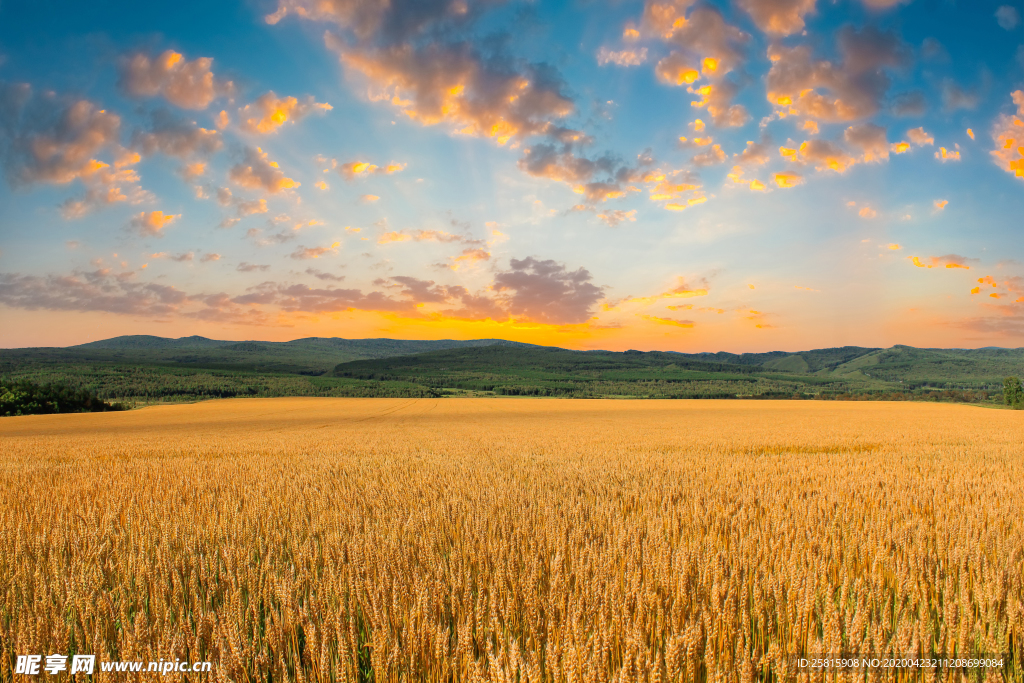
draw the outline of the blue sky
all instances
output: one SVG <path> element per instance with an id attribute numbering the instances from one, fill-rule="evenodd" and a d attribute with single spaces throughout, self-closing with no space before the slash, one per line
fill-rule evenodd
<path id="1" fill-rule="evenodd" d="M 1023 151 L 1024 139 L 1024 6 L 1001 2 L 738 0 L 731 2 L 573 2 L 284 0 L 241 4 L 0 2 L 0 284 L 1 346 L 60 345 L 129 333 L 279 340 L 307 336 L 438 338 L 499 337 L 571 347 L 742 351 L 846 345 L 1021 346 L 1024 335 Z"/>

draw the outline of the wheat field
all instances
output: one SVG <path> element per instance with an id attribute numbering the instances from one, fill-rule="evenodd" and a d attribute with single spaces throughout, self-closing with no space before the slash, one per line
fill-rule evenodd
<path id="1" fill-rule="evenodd" d="M 210 674 L 169 674 L 159 680 L 301 681 L 683 682 L 965 680 L 963 672 L 871 669 L 834 675 L 799 670 L 792 656 L 843 652 L 967 656 L 1008 652 L 1004 668 L 970 675 L 970 680 L 1022 680 L 1024 617 L 1024 414 L 945 404 L 737 401 L 580 401 L 524 399 L 290 399 L 227 400 L 116 413 L 3 418 L 0 434 L 0 680 L 12 680 L 16 655 L 81 652 L 107 659 L 211 660 Z M 128 680 L 131 675 L 97 672 L 91 680 Z"/>

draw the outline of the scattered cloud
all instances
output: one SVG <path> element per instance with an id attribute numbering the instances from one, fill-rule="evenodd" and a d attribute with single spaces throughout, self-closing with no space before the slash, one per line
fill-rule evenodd
<path id="1" fill-rule="evenodd" d="M 713 144 L 709 150 L 700 154 L 696 155 L 691 159 L 691 163 L 699 167 L 717 165 L 725 162 L 727 156 L 719 144 Z"/>
<path id="2" fill-rule="evenodd" d="M 0 303 L 13 308 L 29 310 L 70 311 L 97 311 L 138 316 L 164 316 L 180 311 L 190 300 L 189 295 L 173 286 L 153 283 L 141 283 L 134 280 L 131 273 L 114 273 L 110 268 L 100 268 L 94 271 L 75 271 L 69 275 L 34 276 L 17 273 L 0 273 Z"/>
<path id="3" fill-rule="evenodd" d="M 368 86 L 370 100 L 390 103 L 411 120 L 425 126 L 445 124 L 453 133 L 490 138 L 502 146 L 512 140 L 545 133 L 559 120 L 574 112 L 574 103 L 563 91 L 561 79 L 550 67 L 530 64 L 513 65 L 506 62 L 501 66 L 487 60 L 469 43 L 448 44 L 433 42 L 421 47 L 406 43 L 370 46 L 365 43 L 350 45 L 332 32 L 325 36 L 326 46 L 337 54 L 346 72 L 351 76 L 360 75 Z"/>
<path id="4" fill-rule="evenodd" d="M 948 254 L 943 256 L 935 256 L 924 258 L 913 256 L 907 258 L 917 267 L 924 268 L 970 269 L 969 263 L 978 261 L 973 259 L 954 254 Z"/>
<path id="5" fill-rule="evenodd" d="M 161 236 L 165 227 L 180 218 L 182 214 L 166 214 L 162 211 L 156 210 L 157 211 L 141 212 L 132 218 L 131 225 L 143 235 L 150 236 Z"/>
<path id="6" fill-rule="evenodd" d="M 617 302 L 604 305 L 604 310 L 609 311 L 616 310 L 628 304 L 648 305 L 665 300 L 708 296 L 708 283 L 703 279 L 697 284 L 692 284 L 682 277 L 677 277 L 675 286 L 665 291 L 655 295 L 642 297 L 628 296 Z"/>
<path id="7" fill-rule="evenodd" d="M 327 247 L 309 247 L 299 246 L 289 257 L 299 260 L 316 259 L 326 254 L 336 254 L 341 242 L 335 242 Z"/>
<path id="8" fill-rule="evenodd" d="M 603 296 L 601 288 L 593 284 L 590 272 L 583 268 L 572 271 L 553 260 L 539 260 L 532 257 L 521 259 L 510 259 L 510 269 L 496 274 L 492 287 L 503 307 L 513 316 L 524 317 L 532 321 L 557 325 L 581 323 L 590 318 L 592 309 Z"/>
<path id="9" fill-rule="evenodd" d="M 786 172 L 779 172 L 774 174 L 773 179 L 776 184 L 780 188 L 791 188 L 803 183 L 803 176 L 795 172 L 790 171 Z"/>
<path id="10" fill-rule="evenodd" d="M 195 123 L 181 120 L 166 110 L 160 109 L 151 114 L 152 124 L 148 131 L 139 130 L 133 133 L 131 147 L 144 156 L 151 156 L 157 152 L 183 159 L 194 157 L 206 157 L 220 150 L 223 145 L 221 134 L 217 131 L 199 127 Z"/>
<path id="11" fill-rule="evenodd" d="M 953 111 L 961 109 L 975 109 L 978 103 L 978 96 L 975 90 L 965 90 L 951 80 L 947 80 L 943 82 L 942 91 L 942 99 L 944 107 L 947 111 Z"/>
<path id="12" fill-rule="evenodd" d="M 995 163 L 1001 168 L 1019 178 L 1024 178 L 1024 120 L 1024 90 L 1016 90 L 1011 95 L 1013 102 L 1017 107 L 1016 116 L 1009 114 L 1001 114 L 996 120 L 993 126 L 991 135 L 996 147 L 990 153 Z"/>
<path id="13" fill-rule="evenodd" d="M 387 232 L 380 235 L 377 240 L 377 244 L 385 244 L 408 241 L 423 242 L 456 243 L 475 246 L 480 246 L 484 244 L 483 240 L 474 239 L 466 236 L 438 230 L 421 230 L 408 231 L 404 230 Z"/>
<path id="14" fill-rule="evenodd" d="M 253 200 L 246 200 L 238 199 L 234 200 L 237 214 L 239 218 L 255 214 L 263 214 L 268 212 L 268 207 L 265 199 L 261 198 Z"/>
<path id="15" fill-rule="evenodd" d="M 805 26 L 805 17 L 815 11 L 816 0 L 738 0 L 738 5 L 750 14 L 754 22 L 760 30 L 771 35 L 782 36 L 789 35 L 802 31 Z"/>
<path id="16" fill-rule="evenodd" d="M 618 66 L 638 66 L 646 61 L 648 52 L 647 48 L 620 50 L 622 51 L 613 51 L 603 46 L 599 51 L 597 57 L 598 64 L 602 66 L 609 64 L 614 64 Z"/>
<path id="17" fill-rule="evenodd" d="M 252 264 L 244 261 L 237 264 L 236 270 L 240 272 L 267 272 L 270 268 L 270 264 Z"/>
<path id="18" fill-rule="evenodd" d="M 1015 7 L 1008 5 L 1002 5 L 996 10 L 995 15 L 998 25 L 1005 30 L 1010 31 L 1016 28 L 1020 21 L 1020 15 L 1018 11 Z"/>
<path id="19" fill-rule="evenodd" d="M 334 109 L 330 104 L 316 102 L 312 96 L 308 96 L 301 101 L 294 97 L 278 97 L 273 91 L 269 91 L 239 110 L 240 126 L 244 131 L 255 134 L 264 134 L 276 132 L 280 127 L 289 122 L 295 123 L 311 113 L 322 113 Z"/>
<path id="20" fill-rule="evenodd" d="M 577 194 L 583 195 L 590 203 L 597 203 L 623 197 L 628 193 L 640 191 L 635 185 L 651 175 L 645 170 L 653 162 L 645 153 L 639 156 L 635 165 L 628 165 L 609 154 L 593 159 L 577 154 L 571 144 L 559 145 L 541 143 L 527 148 L 518 163 L 520 169 L 531 176 L 549 179 L 569 184 Z"/>
<path id="21" fill-rule="evenodd" d="M 484 249 L 478 247 L 476 248 L 466 248 L 457 256 L 450 258 L 447 267 L 454 271 L 464 266 L 470 266 L 485 261 L 491 260 L 491 253 Z"/>
<path id="22" fill-rule="evenodd" d="M 153 259 L 166 259 L 178 262 L 183 262 L 192 261 L 194 258 L 194 252 L 189 251 L 173 255 L 163 252 L 151 253 L 148 258 Z"/>
<path id="23" fill-rule="evenodd" d="M 616 227 L 625 222 L 635 222 L 637 210 L 604 210 L 597 213 L 596 216 L 610 227 Z"/>
<path id="24" fill-rule="evenodd" d="M 37 94 L 26 84 L 0 84 L 0 145 L 8 182 L 15 186 L 38 184 L 66 185 L 78 181 L 87 188 L 84 196 L 66 200 L 61 207 L 62 216 L 69 219 L 79 218 L 100 206 L 124 202 L 139 204 L 153 197 L 138 186 L 139 176 L 132 166 L 141 160 L 137 153 L 120 145 L 121 121 L 119 116 L 83 99 L 64 98 L 50 92 Z"/>
<path id="25" fill-rule="evenodd" d="M 772 65 L 766 78 L 767 98 L 780 116 L 803 116 L 830 122 L 852 121 L 869 117 L 877 112 L 891 82 L 886 69 L 903 67 L 910 62 L 910 51 L 897 35 L 868 26 L 860 30 L 847 26 L 838 30 L 836 41 L 842 60 L 839 64 L 827 61 L 814 61 L 808 45 L 788 47 L 778 43 L 771 46 L 768 53 Z"/>
<path id="26" fill-rule="evenodd" d="M 648 321 L 660 324 L 680 327 L 685 328 L 693 328 L 695 325 L 695 321 L 689 320 L 654 316 L 643 314 L 636 314 L 641 318 Z"/>
<path id="27" fill-rule="evenodd" d="M 229 172 L 229 178 L 239 186 L 262 191 L 273 194 L 281 191 L 298 187 L 300 183 L 284 175 L 276 161 L 270 161 L 267 154 L 260 147 L 246 149 L 243 160 L 231 168 Z"/>
<path id="28" fill-rule="evenodd" d="M 389 175 L 404 170 L 407 164 L 395 162 L 380 166 L 368 162 L 358 161 L 347 162 L 339 165 L 335 162 L 338 173 L 347 180 L 352 180 L 356 178 L 372 175 Z"/>
<path id="29" fill-rule="evenodd" d="M 326 272 L 313 268 L 307 268 L 305 273 L 311 275 L 319 280 L 328 281 L 343 281 L 346 277 L 342 275 L 338 275 Z"/>
<path id="30" fill-rule="evenodd" d="M 169 102 L 184 109 L 203 110 L 217 97 L 231 95 L 234 89 L 233 82 L 217 79 L 211 71 L 212 58 L 199 58 L 189 61 L 181 54 L 172 50 L 168 50 L 156 57 L 138 53 L 126 59 L 122 64 L 120 85 L 125 92 L 134 97 L 150 97 L 161 96 Z"/>

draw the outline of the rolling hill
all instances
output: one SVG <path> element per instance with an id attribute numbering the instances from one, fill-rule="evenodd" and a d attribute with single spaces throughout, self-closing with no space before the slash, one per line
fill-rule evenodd
<path id="1" fill-rule="evenodd" d="M 99 398 L 139 403 L 239 396 L 406 396 L 497 395 L 697 398 L 776 397 L 938 398 L 991 401 L 1000 393 L 1003 376 L 1024 375 L 1024 349 L 921 349 L 904 346 L 888 348 L 843 347 L 795 352 L 713 353 L 578 351 L 491 339 L 467 340 L 425 340 L 304 338 L 286 342 L 214 340 L 196 336 L 175 339 L 134 334 L 75 346 L 0 350 L 0 378 L 59 384 L 94 392 Z"/>

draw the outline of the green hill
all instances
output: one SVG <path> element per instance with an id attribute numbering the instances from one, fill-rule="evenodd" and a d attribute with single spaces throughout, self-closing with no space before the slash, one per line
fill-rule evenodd
<path id="1" fill-rule="evenodd" d="M 64 348 L 0 349 L 0 378 L 60 385 L 93 393 L 101 399 L 137 403 L 240 396 L 402 396 L 501 395 L 695 398 L 778 397 L 933 399 L 986 401 L 1000 394 L 1003 376 L 1024 375 L 1024 349 L 920 349 L 898 345 L 889 349 L 848 347 L 791 352 L 745 353 L 709 353 L 577 351 L 497 340 L 424 340 L 305 338 L 286 342 L 213 340 L 197 336 L 173 339 L 135 334 Z"/>

